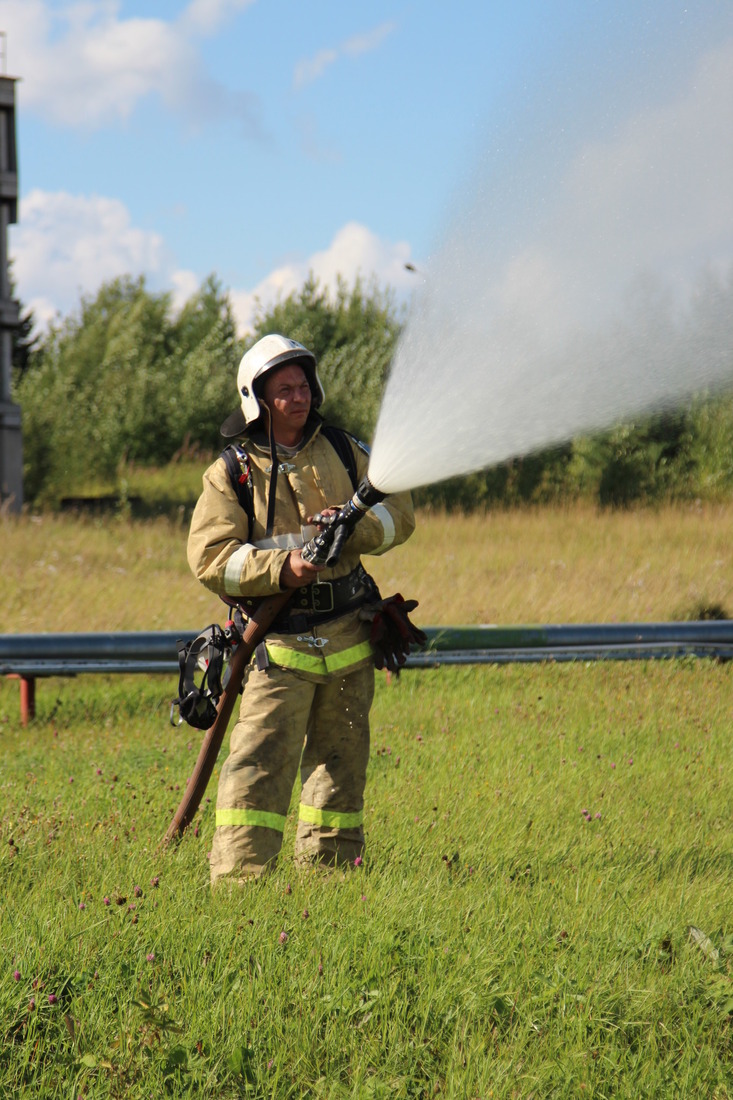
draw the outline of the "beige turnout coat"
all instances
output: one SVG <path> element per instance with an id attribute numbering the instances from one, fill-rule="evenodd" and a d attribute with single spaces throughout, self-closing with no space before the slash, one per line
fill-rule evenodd
<path id="1" fill-rule="evenodd" d="M 325 508 L 344 504 L 354 493 L 345 465 L 316 422 L 308 427 L 313 432 L 295 456 L 279 456 L 273 535 L 266 539 L 267 500 L 271 462 L 269 447 L 248 438 L 243 442 L 250 460 L 249 476 L 254 506 L 254 521 L 250 532 L 248 518 L 233 489 L 224 460 L 219 457 L 204 474 L 203 490 L 193 514 L 188 543 L 188 560 L 194 575 L 208 588 L 222 597 L 261 597 L 281 592 L 280 573 L 291 549 L 302 547 L 317 531 L 305 521 Z M 328 645 L 320 649 L 293 634 L 270 635 L 267 648 L 270 661 L 319 680 L 337 671 L 345 673 L 371 660 L 367 629 L 353 612 L 328 623 Z M 369 510 L 346 543 L 337 565 L 318 574 L 318 583 L 342 578 L 359 566 L 361 555 L 379 555 L 404 542 L 415 528 L 410 493 L 393 494 Z M 359 480 L 367 473 L 368 453 L 351 439 Z"/>

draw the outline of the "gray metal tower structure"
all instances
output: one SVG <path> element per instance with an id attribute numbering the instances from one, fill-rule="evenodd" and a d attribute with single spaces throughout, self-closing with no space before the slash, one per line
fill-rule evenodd
<path id="1" fill-rule="evenodd" d="M 8 260 L 8 226 L 17 221 L 18 182 L 15 115 L 15 78 L 0 74 L 0 506 L 19 512 L 23 502 L 21 410 L 11 399 L 11 377 L 13 333 L 19 322 L 19 305 L 11 296 Z"/>

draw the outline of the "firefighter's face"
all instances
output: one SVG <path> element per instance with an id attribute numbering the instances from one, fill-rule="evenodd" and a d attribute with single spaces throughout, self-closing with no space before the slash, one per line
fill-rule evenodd
<path id="1" fill-rule="evenodd" d="M 302 431 L 310 411 L 312 396 L 307 377 L 302 367 L 297 364 L 286 364 L 266 377 L 264 385 L 263 398 L 270 410 L 275 437 L 296 434 Z"/>

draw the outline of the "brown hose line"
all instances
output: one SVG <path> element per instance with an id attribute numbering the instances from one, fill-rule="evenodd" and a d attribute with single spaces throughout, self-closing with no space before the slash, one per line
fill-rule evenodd
<path id="1" fill-rule="evenodd" d="M 193 818 L 203 798 L 243 682 L 244 672 L 255 649 L 266 635 L 274 620 L 293 596 L 292 589 L 264 599 L 248 621 L 241 640 L 233 651 L 228 682 L 219 700 L 216 719 L 206 733 L 193 770 L 180 803 L 164 837 L 163 846 L 167 847 L 173 840 L 181 836 Z"/>

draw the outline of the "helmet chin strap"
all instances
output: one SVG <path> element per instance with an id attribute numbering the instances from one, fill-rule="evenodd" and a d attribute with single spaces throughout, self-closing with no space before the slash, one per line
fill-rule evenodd
<path id="1" fill-rule="evenodd" d="M 267 416 L 269 423 L 268 429 L 271 459 L 271 469 L 268 490 L 267 521 L 265 538 L 271 538 L 274 524 L 276 501 L 276 488 L 278 469 L 277 446 L 274 433 L 273 418 L 270 413 L 269 407 L 262 401 L 263 408 L 267 410 Z"/>

